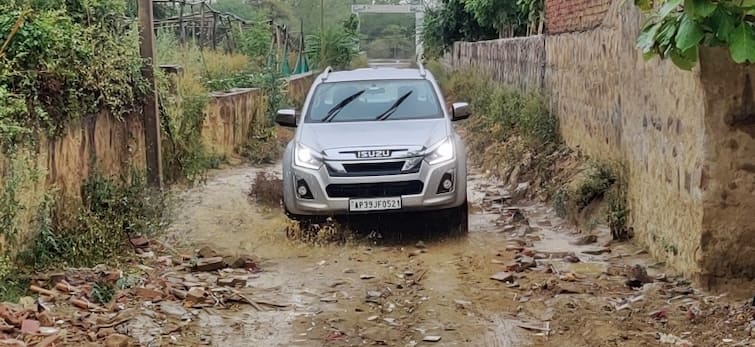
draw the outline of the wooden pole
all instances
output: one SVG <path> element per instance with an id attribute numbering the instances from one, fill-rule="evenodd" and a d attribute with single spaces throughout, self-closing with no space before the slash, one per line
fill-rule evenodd
<path id="1" fill-rule="evenodd" d="M 157 90 L 154 72 L 155 54 L 152 0 L 139 0 L 138 5 L 138 12 L 140 27 L 140 52 L 144 63 L 142 67 L 142 74 L 147 82 L 148 90 L 145 96 L 143 106 L 143 121 L 145 137 L 147 176 L 149 185 L 155 188 L 162 189 L 162 167 L 161 154 L 160 123 L 157 100 Z"/>
<path id="2" fill-rule="evenodd" d="M 192 36 L 192 40 L 196 40 L 196 29 L 195 16 L 196 16 L 194 12 L 194 3 L 190 4 L 190 9 L 192 21 L 191 30 Z"/>
<path id="3" fill-rule="evenodd" d="M 213 12 L 211 33 L 211 39 L 212 49 L 215 50 L 217 49 L 216 44 L 216 32 L 217 18 L 217 14 Z"/>
<path id="4" fill-rule="evenodd" d="M 185 44 L 186 36 L 186 32 L 185 28 L 184 17 L 185 1 L 181 1 L 179 9 L 179 20 L 180 40 L 181 44 Z"/>
<path id="5" fill-rule="evenodd" d="M 204 9 L 205 5 L 204 2 L 199 5 L 200 7 L 199 31 L 199 43 L 200 49 L 202 49 L 204 45 L 203 31 L 204 27 L 205 18 Z"/>
<path id="6" fill-rule="evenodd" d="M 324 40 L 325 31 L 324 24 L 324 0 L 321 0 L 321 4 L 320 23 L 320 51 L 318 64 L 318 68 L 322 69 L 325 68 L 323 60 L 324 60 L 325 45 Z"/>

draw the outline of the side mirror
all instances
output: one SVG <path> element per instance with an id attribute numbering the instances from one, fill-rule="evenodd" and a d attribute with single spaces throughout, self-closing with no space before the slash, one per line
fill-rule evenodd
<path id="1" fill-rule="evenodd" d="M 453 103 L 453 108 L 452 121 L 456 121 L 466 119 L 471 115 L 471 111 L 469 106 L 468 103 L 462 102 L 455 102 L 457 103 Z"/>
<path id="2" fill-rule="evenodd" d="M 297 115 L 295 109 L 282 109 L 278 110 L 275 118 L 275 121 L 278 125 L 286 127 L 297 127 Z"/>

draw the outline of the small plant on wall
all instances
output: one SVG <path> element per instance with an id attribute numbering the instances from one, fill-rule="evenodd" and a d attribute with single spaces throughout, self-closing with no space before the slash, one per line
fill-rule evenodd
<path id="1" fill-rule="evenodd" d="M 649 16 L 637 40 L 637 45 L 648 59 L 656 55 L 664 59 L 669 58 L 680 68 L 688 70 L 694 66 L 698 59 L 699 46 L 719 47 L 727 47 L 733 61 L 737 63 L 755 63 L 755 0 L 723 0 L 719 1 L 705 0 L 635 0 L 636 5 Z"/>

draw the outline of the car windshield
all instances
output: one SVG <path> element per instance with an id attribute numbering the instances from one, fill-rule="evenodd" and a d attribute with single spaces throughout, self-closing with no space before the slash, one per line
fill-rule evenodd
<path id="1" fill-rule="evenodd" d="M 443 116 L 437 96 L 431 83 L 427 80 L 412 79 L 408 80 L 381 80 L 334 82 L 320 84 L 314 91 L 305 121 L 310 123 L 331 122 L 343 122 L 439 118 Z"/>

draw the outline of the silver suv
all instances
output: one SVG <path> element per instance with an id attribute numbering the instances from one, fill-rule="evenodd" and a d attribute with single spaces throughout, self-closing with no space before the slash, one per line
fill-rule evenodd
<path id="1" fill-rule="evenodd" d="M 291 219 L 373 213 L 406 212 L 442 210 L 450 218 L 449 227 L 466 232 L 468 219 L 466 182 L 467 172 L 465 146 L 450 122 L 468 118 L 470 113 L 467 103 L 455 103 L 449 111 L 438 85 L 431 73 L 420 65 L 417 69 L 371 68 L 334 72 L 329 67 L 315 79 L 300 113 L 292 109 L 278 110 L 275 122 L 282 126 L 297 128 L 293 140 L 287 145 L 283 159 L 283 193 L 286 212 Z"/>

